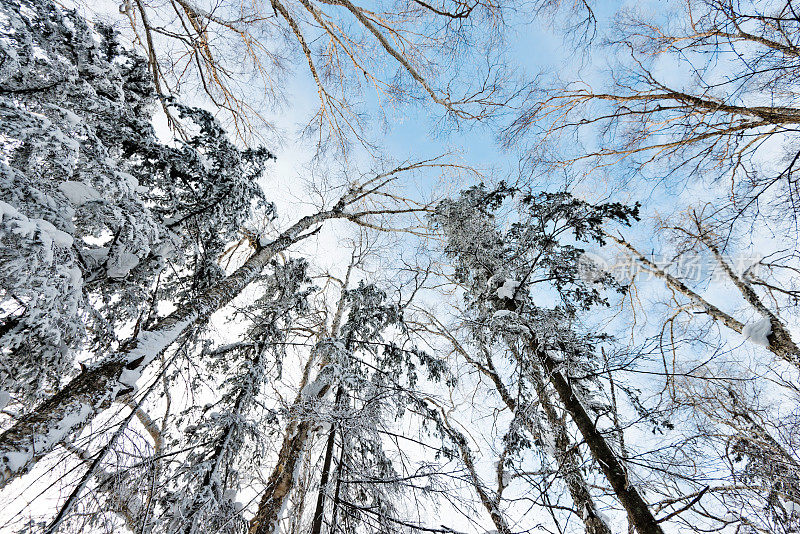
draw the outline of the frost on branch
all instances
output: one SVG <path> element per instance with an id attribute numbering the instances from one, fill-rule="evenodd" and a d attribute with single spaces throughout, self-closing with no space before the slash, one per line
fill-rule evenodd
<path id="1" fill-rule="evenodd" d="M 343 483 L 320 488 L 321 496 L 335 502 L 352 521 L 354 531 L 362 528 L 372 532 L 376 523 L 396 526 L 392 519 L 405 519 L 395 504 L 410 492 L 421 490 L 413 484 L 403 484 L 404 476 L 414 460 L 405 456 L 402 462 L 397 460 L 398 451 L 386 452 L 386 430 L 392 436 L 392 421 L 421 416 L 408 408 L 416 403 L 417 369 L 425 368 L 429 380 L 436 382 L 448 378 L 444 363 L 416 348 L 406 337 L 407 329 L 401 308 L 389 300 L 386 293 L 374 285 L 360 283 L 358 287 L 345 292 L 348 313 L 336 339 L 326 341 L 323 355 L 324 365 L 316 381 L 303 392 L 303 417 L 312 420 L 338 450 L 337 479 Z M 337 390 L 332 403 L 318 396 L 326 388 Z M 431 466 L 418 466 L 416 482 Z M 318 391 L 316 398 L 311 398 L 312 391 Z"/>

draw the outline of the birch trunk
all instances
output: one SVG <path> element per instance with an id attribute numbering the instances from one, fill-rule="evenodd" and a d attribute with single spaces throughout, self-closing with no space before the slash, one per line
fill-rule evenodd
<path id="1" fill-rule="evenodd" d="M 287 428 L 278 458 L 278 461 L 272 472 L 265 488 L 256 513 L 249 523 L 248 534 L 272 534 L 276 532 L 280 513 L 295 483 L 295 472 L 299 467 L 306 441 L 310 435 L 313 422 L 308 420 L 295 420 Z M 298 408 L 303 401 L 303 391 L 308 381 L 311 369 L 315 359 L 313 352 L 305 365 L 297 396 L 293 403 L 293 408 Z M 337 332 L 344 312 L 345 300 L 343 291 L 336 308 L 330 329 L 323 329 L 320 339 L 325 335 Z M 347 289 L 355 259 L 354 255 L 345 277 L 343 288 Z M 320 399 L 326 395 L 332 384 L 326 384 L 317 393 L 315 398 Z"/>
<path id="2" fill-rule="evenodd" d="M 709 242 L 704 241 L 726 275 L 740 292 L 743 297 L 753 308 L 770 321 L 772 331 L 767 338 L 768 344 L 766 348 L 774 354 L 800 370 L 800 350 L 778 316 L 767 307 L 749 283 L 736 274 L 715 246 Z M 713 319 L 720 322 L 733 331 L 742 334 L 745 327 L 743 323 L 709 302 L 677 278 L 658 266 L 642 254 L 631 244 L 611 234 L 604 234 L 628 250 L 639 264 L 645 269 L 665 281 L 668 287 L 684 295 L 696 305 L 701 308 Z"/>
<path id="3" fill-rule="evenodd" d="M 251 520 L 248 530 L 249 534 L 274 534 L 281 510 L 286 499 L 294 484 L 294 474 L 299 465 L 304 447 L 311 430 L 312 423 L 308 420 L 299 423 L 295 422 L 288 428 L 279 454 L 278 461 L 269 479 L 255 515 Z"/>

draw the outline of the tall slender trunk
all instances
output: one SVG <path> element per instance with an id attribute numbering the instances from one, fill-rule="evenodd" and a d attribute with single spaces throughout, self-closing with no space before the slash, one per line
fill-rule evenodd
<path id="1" fill-rule="evenodd" d="M 499 508 L 499 493 L 490 491 L 479 476 L 467 441 L 463 434 L 454 428 L 450 423 L 446 412 L 442 407 L 437 405 L 441 419 L 440 430 L 447 435 L 454 444 L 458 447 L 462 462 L 467 470 L 469 480 L 496 528 L 498 534 L 512 534 L 511 530 L 504 515 Z"/>
<path id="2" fill-rule="evenodd" d="M 565 422 L 558 414 L 552 402 L 540 369 L 534 369 L 532 373 L 535 388 L 549 425 L 554 435 L 555 454 L 556 460 L 564 473 L 564 479 L 571 497 L 584 523 L 586 534 L 611 534 L 611 530 L 597 513 L 596 505 L 588 489 L 587 484 L 580 471 L 580 462 L 578 456 L 578 450 L 571 442 Z"/>
<path id="3" fill-rule="evenodd" d="M 540 360 L 547 375 L 561 402 L 580 432 L 588 446 L 594 459 L 598 463 L 621 505 L 626 511 L 629 521 L 639 534 L 663 534 L 663 531 L 637 489 L 629 483 L 626 469 L 586 411 L 571 385 L 558 368 L 559 364 L 552 359 L 544 350 L 534 347 L 533 351 Z"/>
<path id="4" fill-rule="evenodd" d="M 332 424 L 328 437 L 319 488 L 317 501 L 312 524 L 311 534 L 321 534 L 322 527 L 327 486 L 330 474 L 330 470 L 335 440 L 336 426 Z M 340 401 L 342 393 L 342 388 L 340 385 L 337 390 L 335 404 L 338 405 Z"/>
<path id="5" fill-rule="evenodd" d="M 556 460 L 563 469 L 565 482 L 576 509 L 584 523 L 587 534 L 611 534 L 611 530 L 597 513 L 597 508 L 589 490 L 587 484 L 580 471 L 577 449 L 571 442 L 565 425 L 562 419 L 558 417 L 548 395 L 544 390 L 543 378 L 540 373 L 536 373 L 534 377 L 536 389 L 549 424 L 556 437 Z M 490 379 L 503 402 L 512 413 L 516 413 L 518 406 L 517 400 L 511 395 L 495 367 L 490 354 L 485 354 L 485 364 L 475 361 L 458 342 L 455 338 L 449 337 L 456 349 L 473 365 Z M 533 431 L 530 418 L 523 417 L 522 421 L 529 431 Z M 511 351 L 515 358 L 521 362 L 521 356 L 516 348 L 512 344 Z"/>
<path id="6" fill-rule="evenodd" d="M 145 368 L 193 325 L 204 320 L 227 304 L 258 276 L 274 255 L 304 238 L 303 232 L 325 220 L 344 216 L 341 201 L 332 209 L 302 218 L 274 240 L 260 247 L 240 268 L 188 305 L 178 309 L 157 323 L 152 330 L 140 333 L 123 349 L 107 357 L 81 373 L 55 394 L 20 419 L 0 436 L 0 488 L 29 470 L 39 460 L 74 434 L 79 432 L 101 411 L 106 408 L 116 399 L 131 390 L 133 381 Z"/>
<path id="7" fill-rule="evenodd" d="M 512 530 L 508 524 L 505 517 L 498 507 L 498 500 L 490 493 L 478 475 L 473 459 L 472 454 L 467 445 L 466 440 L 460 433 L 457 433 L 450 428 L 451 433 L 451 437 L 458 447 L 463 462 L 469 474 L 469 478 L 480 500 L 490 517 L 497 530 L 498 534 L 511 534 Z"/>
<path id="8" fill-rule="evenodd" d="M 248 529 L 248 534 L 273 534 L 277 532 L 277 524 L 280 513 L 295 483 L 295 473 L 299 469 L 306 443 L 310 435 L 314 421 L 307 419 L 295 419 L 287 428 L 279 454 L 277 462 L 268 480 L 255 515 L 250 521 Z M 297 395 L 293 403 L 293 408 L 299 408 L 304 400 L 303 390 L 308 381 L 310 370 L 315 359 L 313 352 L 305 366 L 300 386 L 301 390 Z M 314 396 L 315 400 L 323 398 L 330 389 L 331 384 L 325 384 Z"/>
<path id="9" fill-rule="evenodd" d="M 342 465 L 343 465 L 345 446 L 344 448 L 345 437 L 343 429 L 341 432 L 341 437 L 342 445 L 340 449 L 340 453 L 336 468 L 336 484 L 333 502 L 333 507 L 331 520 L 332 530 L 331 532 L 334 533 L 338 530 L 337 517 L 338 508 L 340 503 L 340 493 L 342 478 Z"/>
<path id="10" fill-rule="evenodd" d="M 272 472 L 265 488 L 257 510 L 249 525 L 248 534 L 275 534 L 280 512 L 295 482 L 295 470 L 299 468 L 299 463 L 302 457 L 302 452 L 311 430 L 312 421 L 294 421 L 287 430 L 278 458 L 278 462 Z M 335 334 L 339 329 L 345 306 L 345 291 L 341 293 L 330 329 L 323 329 L 324 334 Z M 300 384 L 300 389 L 293 403 L 293 407 L 298 407 L 303 400 L 303 390 L 308 381 L 312 365 L 315 359 L 313 352 L 305 366 Z M 347 289 L 354 262 L 355 256 L 348 267 L 342 289 Z M 316 399 L 324 398 L 332 384 L 327 384 L 316 393 Z"/>

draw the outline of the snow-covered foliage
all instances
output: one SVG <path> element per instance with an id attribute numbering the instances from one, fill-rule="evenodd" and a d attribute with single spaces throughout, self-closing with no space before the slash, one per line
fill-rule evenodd
<path id="1" fill-rule="evenodd" d="M 571 243 L 604 243 L 601 225 L 606 220 L 626 224 L 637 218 L 638 209 L 615 203 L 592 205 L 564 193 L 526 193 L 501 184 L 493 190 L 478 186 L 463 191 L 457 199 L 443 201 L 437 206 L 433 221 L 447 237 L 446 254 L 457 260 L 454 266 L 456 277 L 495 309 L 513 311 L 526 301 L 531 290 L 545 285 L 553 288 L 560 295 L 560 305 L 570 312 L 606 302 L 601 292 L 606 288 L 622 289 L 610 273 L 598 273 L 593 280 L 587 282 L 581 274 L 585 264 L 585 250 Z M 512 202 L 519 219 L 500 227 L 496 214 L 505 201 Z"/>
<path id="2" fill-rule="evenodd" d="M 528 10 L 562 14 L 556 0 L 529 3 L 317 0 L 249 3 L 125 1 L 101 22 L 91 22 L 59 0 L 0 0 L 0 499 L 0 531 L 267 534 L 388 534 L 545 531 L 563 533 L 800 532 L 800 446 L 797 229 L 765 214 L 796 197 L 776 198 L 775 185 L 797 186 L 795 150 L 778 166 L 747 162 L 800 120 L 792 98 L 778 106 L 769 103 L 770 87 L 795 94 L 790 66 L 800 57 L 800 25 L 789 0 L 768 6 L 691 0 L 680 4 L 692 18 L 660 13 L 665 28 L 635 9 L 611 24 L 638 66 L 597 92 L 593 80 L 547 88 L 545 78 L 514 86 L 513 54 L 491 55 L 492 76 L 475 79 L 472 59 L 457 65 L 444 89 L 424 51 L 445 34 L 459 52 L 488 36 L 505 46 L 501 20 L 516 21 Z M 401 63 L 399 77 L 413 84 L 381 86 L 413 103 L 431 97 L 449 110 L 445 128 L 478 120 L 492 129 L 511 107 L 522 113 L 501 136 L 508 143 L 525 129 L 545 134 L 509 184 L 469 186 L 475 170 L 440 156 L 392 167 L 395 145 L 369 176 L 352 167 L 380 150 L 359 133 L 367 116 L 339 115 L 367 150 L 319 152 L 309 169 L 307 197 L 279 194 L 300 208 L 281 226 L 259 183 L 271 152 L 232 142 L 214 114 L 260 107 L 224 89 L 247 84 L 240 70 L 224 71 L 230 58 L 269 59 L 262 72 L 285 72 L 293 49 L 312 72 L 314 98 L 322 98 L 321 120 L 347 110 L 361 82 L 383 79 L 357 63 L 376 48 Z M 709 74 L 699 57 L 726 58 L 743 43 L 761 52 L 751 65 L 781 81 L 737 101 L 665 89 L 658 58 L 666 48 L 677 51 L 697 81 Z M 637 227 L 639 205 L 612 202 L 617 197 L 648 199 L 637 180 L 655 161 L 669 193 Z M 562 171 L 575 190 L 536 192 L 528 179 L 543 169 Z M 731 179 L 676 189 L 673 177 L 692 167 L 697 176 L 728 167 Z M 483 111 L 463 115 L 447 89 L 470 86 Z M 579 1 L 573 7 L 604 32 L 612 12 Z M 434 170 L 468 188 L 431 199 Z M 184 105 L 189 94 L 212 96 L 213 112 Z M 680 158 L 682 144 L 711 147 L 704 157 Z M 602 204 L 579 199 L 577 191 L 610 196 Z M 117 16 L 133 31 L 123 39 L 111 25 Z M 166 119 L 174 138 L 156 135 L 154 125 Z M 185 39 L 186 57 L 163 45 Z M 600 137 L 580 133 L 607 122 Z M 624 283 L 607 271 L 625 266 Z M 138 44 L 150 52 L 145 59 L 130 49 Z M 579 133 L 561 148 L 560 134 Z M 402 176 L 423 177 L 420 183 L 402 183 Z M 327 220 L 342 223 L 328 234 Z"/>
<path id="3" fill-rule="evenodd" d="M 296 403 L 287 410 L 267 408 L 263 400 L 273 381 L 279 380 L 287 345 L 297 340 L 288 333 L 317 312 L 310 304 L 312 293 L 319 290 L 311 285 L 305 260 L 288 260 L 284 263 L 272 262 L 268 273 L 260 277 L 256 285 L 261 296 L 233 314 L 234 323 L 247 322 L 250 326 L 238 342 L 203 350 L 204 374 L 219 382 L 219 397 L 202 406 L 191 406 L 177 417 L 174 425 L 184 430 L 173 435 L 170 448 L 178 450 L 187 443 L 197 443 L 165 475 L 167 489 L 159 500 L 158 524 L 165 532 L 241 532 L 245 527 L 237 494 L 259 479 L 258 470 L 269 465 L 260 452 L 268 450 L 283 422 L 289 440 L 296 438 L 299 426 L 323 433 L 335 432 L 341 453 L 338 478 L 375 480 L 375 484 L 343 485 L 339 494 L 350 507 L 362 506 L 391 516 L 395 513 L 393 496 L 402 490 L 402 485 L 384 482 L 399 478 L 393 459 L 383 451 L 382 433 L 407 411 L 409 390 L 417 384 L 419 368 L 425 368 L 427 379 L 438 380 L 446 377 L 443 363 L 412 346 L 398 345 L 405 328 L 400 307 L 388 301 L 387 294 L 373 285 L 362 284 L 343 293 L 343 322 L 333 336 L 320 338 L 309 350 L 309 356 L 322 367 L 299 393 Z M 352 508 L 350 521 L 372 524 L 374 515 L 359 518 L 357 508 Z M 299 458 L 287 463 L 298 470 Z M 286 483 L 297 483 L 294 477 Z"/>
<path id="4" fill-rule="evenodd" d="M 608 221 L 626 224 L 637 217 L 637 209 L 617 204 L 590 205 L 565 193 L 526 193 L 501 185 L 489 192 L 483 185 L 462 192 L 457 199 L 444 201 L 437 206 L 433 221 L 446 237 L 445 253 L 454 260 L 455 275 L 465 289 L 466 309 L 472 334 L 479 342 L 490 343 L 505 338 L 522 338 L 535 345 L 548 346 L 563 354 L 560 360 L 569 359 L 570 365 L 585 366 L 596 338 L 576 333 L 572 325 L 577 312 L 607 302 L 603 291 L 623 289 L 609 273 L 600 273 L 590 282 L 581 275 L 584 253 L 579 244 L 604 243 L 601 224 Z M 517 219 L 503 226 L 495 214 L 507 201 L 513 203 Z M 555 303 L 538 304 L 540 296 L 553 291 L 560 297 Z"/>
<path id="5" fill-rule="evenodd" d="M 437 206 L 433 221 L 447 238 L 445 253 L 453 259 L 456 276 L 469 289 L 468 298 L 483 315 L 499 318 L 512 317 L 504 312 L 524 313 L 539 308 L 549 307 L 569 315 L 607 302 L 604 292 L 624 289 L 609 272 L 597 272 L 591 281 L 582 275 L 586 262 L 586 251 L 580 245 L 604 245 L 602 224 L 612 222 L 627 225 L 638 217 L 638 207 L 629 207 L 616 203 L 593 205 L 577 199 L 568 193 L 529 193 L 501 185 L 491 191 L 480 185 L 463 191 L 457 199 L 443 201 Z M 537 295 L 554 289 L 560 298 L 553 304 L 537 307 Z M 510 204 L 517 218 L 511 222 L 499 221 L 496 214 L 504 204 Z"/>
<path id="6" fill-rule="evenodd" d="M 58 383 L 74 364 L 76 351 L 82 348 L 107 349 L 114 341 L 116 327 L 139 320 L 146 324 L 156 313 L 147 306 L 160 300 L 175 301 L 190 297 L 222 274 L 216 257 L 255 210 L 271 211 L 255 181 L 270 155 L 266 150 L 238 150 L 209 113 L 169 102 L 181 117 L 188 139 L 171 146 L 159 142 L 150 123 L 158 102 L 144 59 L 121 47 L 110 27 L 90 24 L 73 11 L 64 11 L 48 0 L 4 0 L 0 20 L 0 225 L 0 333 L 3 361 L 0 371 L 0 387 L 17 401 L 30 400 Z"/>
<path id="7" fill-rule="evenodd" d="M 422 367 L 426 370 L 425 378 L 437 381 L 447 379 L 446 365 L 438 358 L 434 357 L 419 349 L 405 337 L 406 329 L 402 309 L 396 304 L 389 301 L 387 294 L 375 285 L 361 282 L 356 288 L 346 290 L 343 297 L 347 307 L 347 315 L 335 338 L 323 341 L 327 349 L 321 355 L 324 364 L 320 374 L 327 384 L 340 384 L 351 390 L 361 390 L 381 384 L 388 387 L 406 386 L 412 388 L 418 383 L 418 368 Z"/>
<path id="8" fill-rule="evenodd" d="M 204 533 L 243 531 L 244 525 L 240 512 L 242 507 L 236 500 L 237 492 L 251 481 L 256 468 L 262 465 L 263 460 L 257 452 L 266 448 L 266 439 L 272 437 L 278 420 L 274 412 L 260 408 L 259 398 L 271 380 L 275 380 L 285 349 L 287 334 L 297 318 L 308 311 L 307 299 L 313 288 L 306 273 L 307 263 L 302 260 L 290 260 L 284 264 L 272 262 L 269 273 L 261 277 L 257 283 L 263 294 L 235 316 L 236 320 L 243 318 L 251 324 L 240 343 L 207 351 L 209 375 L 225 377 L 220 386 L 223 393 L 214 403 L 200 407 L 192 407 L 178 419 L 178 423 L 192 421 L 182 434 L 175 436 L 173 447 L 177 449 L 184 443 L 203 443 L 192 449 L 170 477 L 170 487 L 163 497 L 164 515 L 162 520 L 164 532 Z"/>
<path id="9" fill-rule="evenodd" d="M 607 339 L 601 334 L 582 332 L 576 326 L 581 313 L 608 302 L 605 292 L 623 289 L 610 274 L 595 268 L 593 277 L 585 277 L 585 246 L 604 244 L 602 224 L 616 223 L 626 225 L 637 217 L 637 209 L 618 204 L 591 205 L 566 193 L 529 193 L 500 185 L 491 191 L 480 185 L 462 192 L 458 198 L 441 202 L 431 218 L 445 238 L 445 254 L 451 259 L 456 278 L 464 289 L 463 335 L 476 355 L 470 358 L 491 377 L 496 388 L 504 388 L 491 354 L 502 354 L 514 369 L 514 398 L 506 388 L 498 391 L 513 416 L 502 436 L 503 452 L 496 471 L 500 492 L 513 480 L 508 475 L 516 470 L 556 470 L 572 497 L 576 508 L 591 510 L 579 517 L 588 525 L 601 520 L 577 466 L 566 423 L 559 414 L 566 410 L 549 379 L 555 372 L 567 376 L 570 397 L 577 397 L 584 409 L 603 414 L 610 410 L 603 391 L 596 379 L 598 345 Z M 469 458 L 467 439 L 451 430 L 447 432 L 467 462 Z M 521 469 L 533 449 L 542 457 L 539 467 Z M 499 216 L 510 203 L 511 216 Z"/>

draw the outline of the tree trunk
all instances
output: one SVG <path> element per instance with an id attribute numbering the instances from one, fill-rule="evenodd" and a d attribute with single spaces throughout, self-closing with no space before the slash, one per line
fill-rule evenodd
<path id="1" fill-rule="evenodd" d="M 249 523 L 248 534 L 274 534 L 281 509 L 295 482 L 294 472 L 299 466 L 303 448 L 310 432 L 311 421 L 295 422 L 287 429 L 277 463 L 269 479 L 261 499 L 256 513 Z M 335 334 L 339 329 L 345 305 L 345 292 L 343 291 L 340 297 L 332 323 L 329 330 L 322 329 L 324 336 L 320 334 L 320 339 L 330 334 Z M 300 391 L 292 404 L 295 408 L 303 401 L 303 391 L 308 381 L 312 365 L 315 359 L 313 352 L 311 356 L 306 362 L 300 384 Z M 332 386 L 328 384 L 319 389 L 315 399 L 322 399 Z M 346 273 L 343 289 L 347 288 L 354 263 L 350 263 Z M 337 392 L 337 400 L 341 391 L 341 387 Z"/>
<path id="2" fill-rule="evenodd" d="M 612 488 L 617 498 L 626 511 L 630 522 L 639 534 L 664 534 L 649 508 L 635 487 L 629 484 L 626 469 L 617 457 L 584 408 L 568 381 L 557 368 L 558 364 L 542 350 L 535 350 L 541 361 L 549 379 L 560 400 L 576 425 Z"/>
<path id="3" fill-rule="evenodd" d="M 302 452 L 310 431 L 311 422 L 306 421 L 291 425 L 287 430 L 276 465 L 269 479 L 256 513 L 250 522 L 248 534 L 274 534 L 282 507 L 294 483 L 294 474 L 302 457 Z"/>
<path id="4" fill-rule="evenodd" d="M 558 417 L 548 395 L 544 390 L 544 380 L 540 373 L 536 373 L 534 379 L 537 393 L 551 428 L 556 436 L 556 460 L 564 469 L 564 477 L 573 502 L 585 525 L 587 534 L 611 534 L 610 529 L 596 513 L 597 509 L 586 482 L 579 469 L 577 454 L 577 448 L 572 445 L 563 421 Z M 517 413 L 518 401 L 509 393 L 498 372 L 489 353 L 485 353 L 485 364 L 474 360 L 454 337 L 447 335 L 454 347 L 467 361 L 490 379 L 503 402 L 512 413 Z M 521 363 L 523 359 L 514 344 L 509 346 L 514 357 Z M 531 419 L 523 416 L 522 423 L 532 432 Z"/>
<path id="5" fill-rule="evenodd" d="M 468 477 L 480 500 L 490 517 L 497 530 L 498 534 L 513 534 L 504 516 L 498 508 L 498 501 L 497 494 L 491 496 L 478 474 L 473 459 L 472 454 L 466 440 L 463 435 L 451 426 L 444 410 L 439 406 L 442 424 L 442 429 L 459 449 L 460 454 L 462 461 L 468 472 Z"/>
<path id="6" fill-rule="evenodd" d="M 280 512 L 294 484 L 295 478 L 295 472 L 299 465 L 306 442 L 310 434 L 314 421 L 306 420 L 292 423 L 287 429 L 277 463 L 271 474 L 261 499 L 256 513 L 249 523 L 248 534 L 275 534 Z M 319 399 L 324 397 L 331 387 L 328 383 L 320 389 L 314 398 Z M 302 391 L 293 404 L 298 405 L 302 400 Z"/>
<path id="7" fill-rule="evenodd" d="M 585 480 L 580 471 L 580 464 L 578 456 L 578 448 L 572 444 L 564 420 L 559 417 L 551 400 L 539 368 L 532 371 L 536 391 L 550 427 L 554 434 L 555 454 L 557 462 L 564 472 L 564 479 L 573 502 L 584 523 L 586 534 L 612 534 L 610 529 L 598 515 L 596 507 Z"/>
<path id="8" fill-rule="evenodd" d="M 750 284 L 736 274 L 715 246 L 708 241 L 704 241 L 727 276 L 740 292 L 745 300 L 764 317 L 769 319 L 772 331 L 767 339 L 768 343 L 766 348 L 776 355 L 800 370 L 800 350 L 789 332 L 783 325 L 779 317 L 765 305 Z M 730 329 L 742 335 L 744 328 L 744 324 L 711 303 L 687 286 L 680 280 L 655 264 L 626 241 L 609 233 L 604 234 L 630 251 L 634 258 L 648 271 L 663 279 L 669 288 L 681 293 L 702 309 L 713 319 L 722 323 Z"/>
<path id="9" fill-rule="evenodd" d="M 336 426 L 332 424 L 328 437 L 319 488 L 317 501 L 312 524 L 311 534 L 321 534 L 324 512 L 324 508 L 326 493 L 326 487 L 328 483 L 335 439 Z M 338 405 L 342 394 L 342 388 L 340 385 L 337 390 L 335 404 Z"/>

